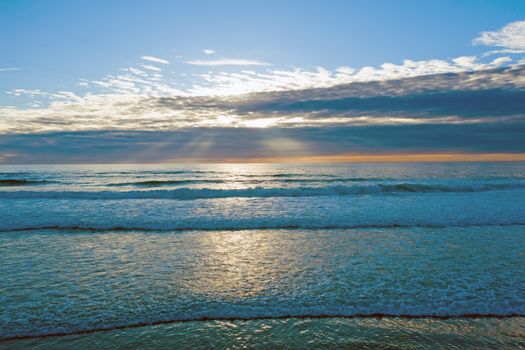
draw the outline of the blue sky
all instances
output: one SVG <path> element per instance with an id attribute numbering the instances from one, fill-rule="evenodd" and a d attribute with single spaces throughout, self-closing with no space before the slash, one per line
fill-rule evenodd
<path id="1" fill-rule="evenodd" d="M 264 127 L 285 130 L 284 153 L 319 154 L 322 150 L 299 128 L 324 128 L 328 130 L 388 124 L 394 127 L 417 123 L 463 123 L 465 116 L 484 124 L 500 117 L 502 123 L 521 123 L 520 103 L 523 84 L 516 73 L 525 56 L 525 1 L 245 1 L 25 1 L 3 0 L 0 4 L 0 132 L 5 136 L 0 161 L 23 159 L 31 163 L 31 149 L 19 150 L 6 140 L 20 136 L 40 138 L 47 132 L 58 146 L 62 132 L 105 132 L 128 130 L 150 132 L 173 132 L 213 128 L 215 133 Z M 435 85 L 451 108 L 429 105 L 428 99 L 411 97 L 387 102 L 376 97 L 397 95 L 418 96 L 425 90 L 416 79 L 425 76 L 437 76 L 430 85 L 440 82 L 439 74 L 457 74 L 474 72 L 479 85 L 473 86 L 457 77 L 454 86 Z M 474 95 L 463 94 L 457 99 L 452 91 L 486 90 L 483 98 L 496 101 L 503 99 L 514 108 L 480 114 Z M 375 147 L 353 149 L 338 131 L 338 138 L 330 148 L 334 153 L 377 152 Z M 374 89 L 374 81 L 387 81 L 397 80 L 403 91 Z M 475 147 L 430 148 L 424 151 L 463 152 L 485 148 Z M 493 152 L 521 152 L 522 144 L 517 141 L 504 149 L 493 146 Z M 293 103 L 299 94 L 300 100 L 325 101 L 305 109 Z M 254 156 L 276 155 L 275 146 L 272 152 L 253 146 Z M 347 102 L 327 108 L 335 97 Z M 275 101 L 284 99 L 289 105 L 275 107 Z M 289 128 L 295 128 L 301 139 L 294 139 Z M 363 102 L 361 98 L 372 98 L 373 108 Z M 246 101 L 242 93 L 252 93 L 253 101 Z M 498 79 L 486 78 L 494 69 Z M 419 152 L 415 143 L 409 152 Z M 487 87 L 483 77 L 492 81 Z M 98 156 L 90 153 L 89 161 Z M 314 95 L 307 89 L 318 89 Z M 407 151 L 395 148 L 392 152 Z"/>

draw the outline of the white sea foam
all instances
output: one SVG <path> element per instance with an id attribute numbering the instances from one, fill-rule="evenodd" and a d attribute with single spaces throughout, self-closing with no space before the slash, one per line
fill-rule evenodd
<path id="1" fill-rule="evenodd" d="M 24 235 L 13 234 L 1 237 L 0 253 L 2 257 L 0 287 L 2 291 L 0 321 L 0 338 L 37 335 L 128 326 L 144 323 L 184 320 L 302 316 L 363 316 L 380 314 L 396 316 L 435 316 L 444 317 L 470 315 L 502 316 L 525 315 L 525 303 L 522 243 L 525 232 L 522 227 L 476 227 L 478 228 L 374 229 L 363 230 L 247 231 L 195 232 L 188 234 L 170 234 L 163 232 L 131 232 L 86 234 L 58 234 L 43 232 Z"/>

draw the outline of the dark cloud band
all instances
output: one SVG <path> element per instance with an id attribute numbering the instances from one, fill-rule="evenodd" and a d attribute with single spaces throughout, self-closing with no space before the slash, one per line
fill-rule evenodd
<path id="1" fill-rule="evenodd" d="M 11 155 L 6 161 L 13 163 L 57 163 L 160 162 L 182 160 L 211 161 L 220 161 L 226 159 L 243 159 L 271 157 L 298 157 L 341 154 L 346 153 L 367 154 L 406 153 L 525 153 L 525 123 L 491 123 L 493 124 L 449 125 L 370 126 L 352 127 L 292 128 L 256 129 L 252 128 L 197 128 L 168 132 L 138 131 L 110 131 L 11 135 L 0 138 L 0 150 Z"/>

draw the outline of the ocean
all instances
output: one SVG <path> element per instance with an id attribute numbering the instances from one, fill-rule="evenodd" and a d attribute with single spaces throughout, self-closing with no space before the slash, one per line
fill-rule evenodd
<path id="1" fill-rule="evenodd" d="M 525 163 L 417 163 L 411 164 L 211 164 L 153 165 L 0 165 L 0 348 L 19 349 L 96 348 L 298 348 L 435 348 L 437 343 L 447 348 L 525 348 Z"/>

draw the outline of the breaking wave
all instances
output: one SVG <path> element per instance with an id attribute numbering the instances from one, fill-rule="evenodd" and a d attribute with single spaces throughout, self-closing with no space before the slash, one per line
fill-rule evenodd
<path id="1" fill-rule="evenodd" d="M 225 183 L 225 180 L 215 179 L 176 179 L 172 180 L 159 180 L 139 181 L 133 182 L 111 183 L 107 186 L 133 186 L 154 187 L 174 185 L 194 184 L 219 183 Z"/>
<path id="2" fill-rule="evenodd" d="M 196 231 L 229 231 L 262 230 L 348 230 L 371 229 L 408 229 L 413 228 L 434 229 L 438 229 L 454 227 L 460 228 L 483 227 L 520 227 L 525 226 L 525 220 L 516 220 L 518 221 L 487 223 L 480 222 L 460 223 L 453 223 L 449 225 L 434 223 L 400 223 L 356 224 L 286 224 L 278 223 L 265 225 L 255 222 L 253 224 L 227 225 L 229 224 L 210 226 L 205 224 L 192 226 L 176 225 L 178 224 L 148 226 L 128 225 L 114 226 L 101 224 L 92 226 L 86 225 L 81 226 L 75 225 L 50 225 L 4 228 L 0 228 L 0 233 L 5 233 L 33 231 L 52 231 L 104 233 L 105 232 L 127 232 L 131 231 L 144 232 L 173 232 Z"/>
<path id="3" fill-rule="evenodd" d="M 250 314 L 241 314 L 233 316 L 214 315 L 197 317 L 158 319 L 160 320 L 132 320 L 126 323 L 104 324 L 98 327 L 91 328 L 63 329 L 53 329 L 45 331 L 29 333 L 0 335 L 1 341 L 54 337 L 60 337 L 76 335 L 83 335 L 101 332 L 156 326 L 177 323 L 227 321 L 233 322 L 238 321 L 247 321 L 281 319 L 325 319 L 330 318 L 353 319 L 369 319 L 373 318 L 380 319 L 385 318 L 418 319 L 448 320 L 451 319 L 501 319 L 525 317 L 524 313 L 508 312 L 506 313 L 463 313 L 437 314 L 433 313 L 423 314 L 381 313 L 365 313 L 361 314 L 353 313 L 346 314 L 328 313 L 313 313 L 309 314 L 305 313 L 289 314 L 262 314 L 258 315 Z"/>
<path id="4" fill-rule="evenodd" d="M 0 186 L 15 186 L 36 185 L 41 185 L 50 183 L 49 181 L 43 180 L 36 180 L 16 179 L 0 179 Z"/>
<path id="5" fill-rule="evenodd" d="M 124 191 L 119 192 L 113 191 L 8 191 L 0 192 L 0 199 L 96 199 L 109 200 L 134 199 L 168 199 L 187 200 L 221 198 L 248 197 L 305 197 L 338 196 L 409 193 L 429 193 L 438 192 L 445 193 L 476 192 L 525 188 L 525 184 L 511 184 L 507 183 L 491 184 L 480 184 L 458 185 L 401 183 L 397 184 L 378 184 L 347 186 L 342 185 L 321 187 L 291 187 L 287 188 L 279 187 L 257 187 L 234 189 L 204 188 L 191 188 L 185 187 L 169 190 L 158 190 Z"/>

